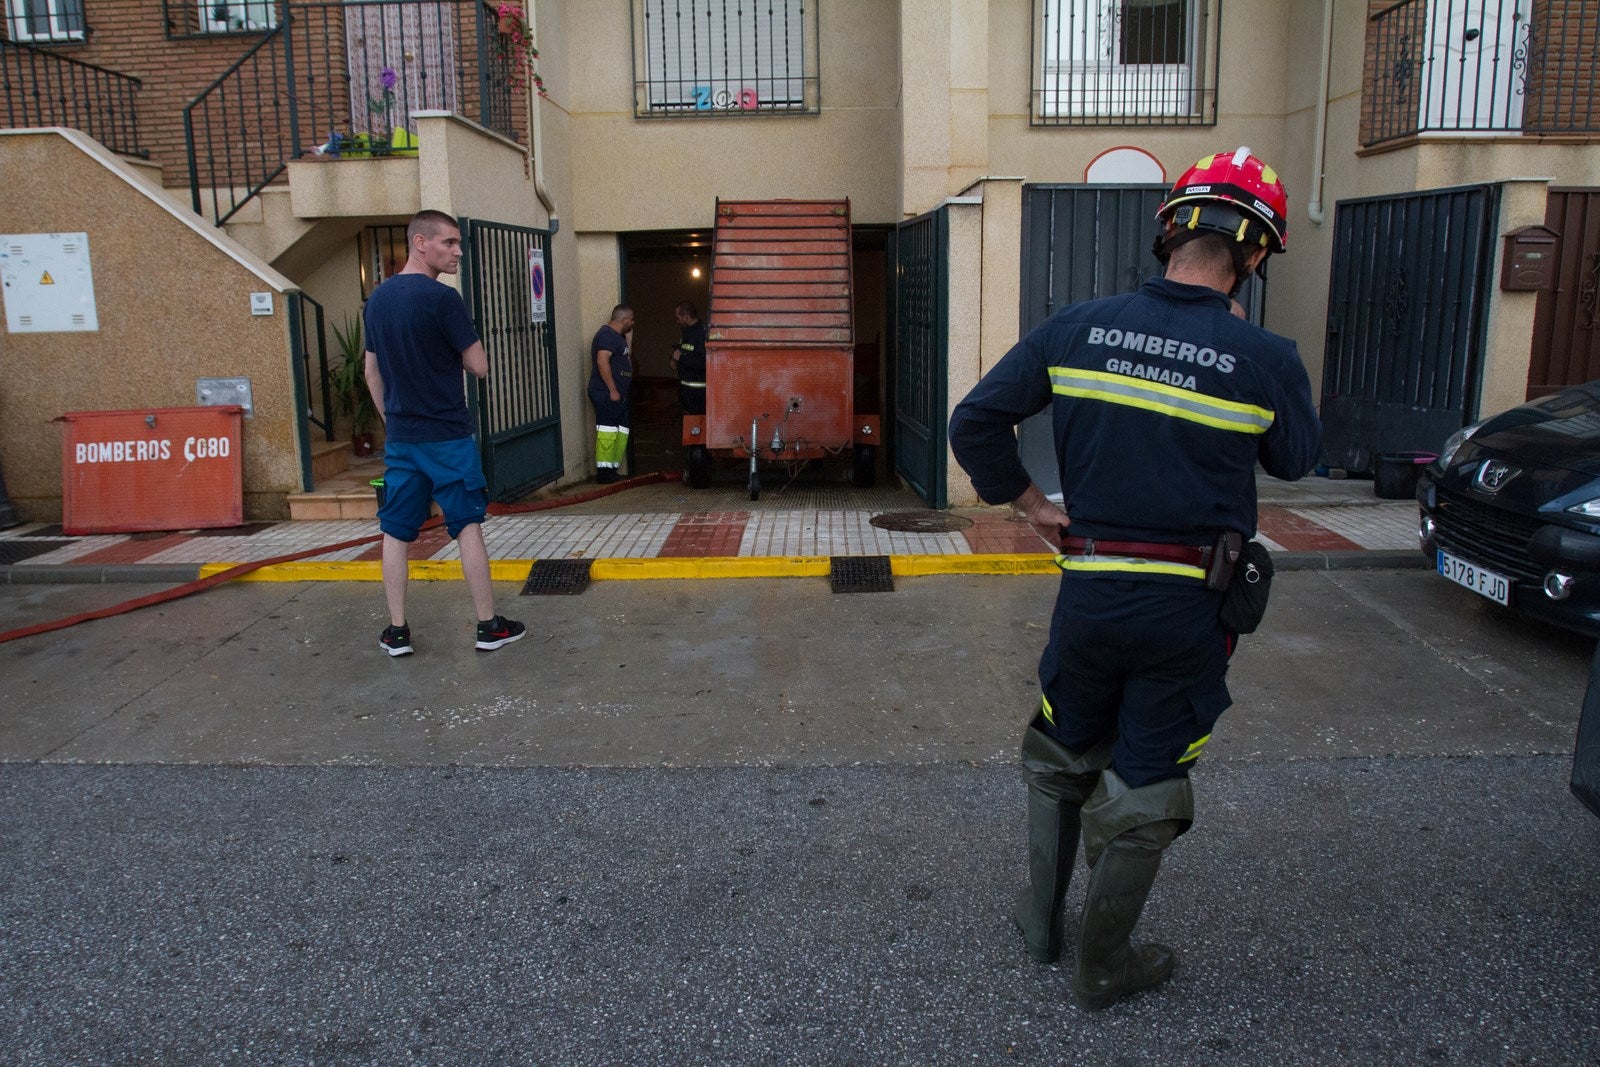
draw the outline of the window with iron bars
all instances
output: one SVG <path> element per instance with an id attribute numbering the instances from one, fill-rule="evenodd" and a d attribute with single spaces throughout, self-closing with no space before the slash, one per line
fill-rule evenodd
<path id="1" fill-rule="evenodd" d="M 819 112 L 817 0 L 634 0 L 635 115 L 641 117 L 681 116 L 696 117 Z"/>
<path id="2" fill-rule="evenodd" d="M 7 37 L 12 41 L 36 44 L 80 42 L 86 39 L 87 27 L 84 14 L 83 0 L 6 0 L 6 23 Z"/>
<path id="3" fill-rule="evenodd" d="M 168 37 L 184 37 L 260 33 L 273 29 L 279 24 L 278 0 L 163 0 L 163 12 Z"/>
<path id="4" fill-rule="evenodd" d="M 1212 125 L 1216 120 L 1216 67 L 1220 0 L 1035 0 L 1034 84 L 1031 117 L 1033 125 L 1091 126 Z"/>

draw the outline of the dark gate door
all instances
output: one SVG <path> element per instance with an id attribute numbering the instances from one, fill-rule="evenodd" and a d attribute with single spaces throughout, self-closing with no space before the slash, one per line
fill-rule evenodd
<path id="1" fill-rule="evenodd" d="M 1020 333 L 1024 334 L 1066 305 L 1132 291 L 1163 270 L 1150 248 L 1157 233 L 1156 212 L 1168 190 L 1165 185 L 1042 185 L 1025 185 L 1023 196 L 1022 295 Z M 1049 409 L 1023 422 L 1018 434 L 1021 457 L 1031 477 L 1047 494 L 1059 495 L 1060 483 Z M 1238 296 L 1251 321 L 1260 323 L 1264 305 L 1265 285 L 1252 276 Z"/>
<path id="2" fill-rule="evenodd" d="M 505 501 L 558 479 L 564 468 L 557 384 L 555 314 L 548 253 L 549 231 L 465 218 L 461 220 L 464 254 L 461 266 L 463 291 L 489 357 L 489 377 L 470 390 L 478 422 L 480 448 L 491 498 Z M 546 321 L 532 322 L 535 285 L 542 286 Z M 535 248 L 546 254 L 536 283 L 529 253 Z"/>
<path id="3" fill-rule="evenodd" d="M 1552 189 L 1548 192 L 1546 225 L 1561 235 L 1555 288 L 1538 294 L 1526 399 L 1532 400 L 1600 377 L 1600 257 L 1600 189 Z"/>
<path id="4" fill-rule="evenodd" d="M 1481 381 L 1482 347 L 1499 202 L 1497 186 L 1476 185 L 1417 193 L 1342 201 L 1337 204 L 1321 405 L 1325 464 L 1356 471 L 1371 471 L 1375 454 L 1391 451 L 1436 451 L 1449 435 L 1475 417 Z"/>
<path id="5" fill-rule="evenodd" d="M 892 236 L 894 300 L 895 391 L 894 406 L 896 471 L 931 507 L 942 508 L 947 504 L 946 474 L 948 401 L 948 208 L 942 208 L 899 225 Z"/>

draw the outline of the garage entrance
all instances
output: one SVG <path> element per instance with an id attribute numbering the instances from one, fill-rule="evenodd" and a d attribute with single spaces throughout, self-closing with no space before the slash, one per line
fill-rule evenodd
<path id="1" fill-rule="evenodd" d="M 676 375 L 669 360 L 680 335 L 673 310 L 680 301 L 691 300 L 704 317 L 710 295 L 713 231 L 706 229 L 638 232 L 619 235 L 624 301 L 634 309 L 636 321 L 633 343 L 634 375 L 629 469 L 635 473 L 682 470 L 684 460 Z M 854 227 L 852 234 L 856 353 L 854 383 L 857 411 L 878 414 L 887 410 L 885 396 L 887 333 L 885 254 L 887 227 Z M 851 470 L 848 463 L 830 466 L 809 465 L 800 479 L 849 482 Z M 712 469 L 713 480 L 744 482 L 748 471 L 730 466 Z M 877 459 L 880 479 L 890 458 L 881 447 Z M 587 357 L 588 337 L 599 324 L 587 324 L 584 348 Z"/>

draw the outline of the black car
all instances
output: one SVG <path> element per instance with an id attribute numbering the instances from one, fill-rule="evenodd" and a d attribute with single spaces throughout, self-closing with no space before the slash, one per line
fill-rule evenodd
<path id="1" fill-rule="evenodd" d="M 1600 638 L 1600 380 L 1514 408 L 1462 430 L 1450 438 L 1437 460 L 1426 468 L 1418 482 L 1421 546 L 1441 575 L 1492 600 L 1568 629 Z"/>

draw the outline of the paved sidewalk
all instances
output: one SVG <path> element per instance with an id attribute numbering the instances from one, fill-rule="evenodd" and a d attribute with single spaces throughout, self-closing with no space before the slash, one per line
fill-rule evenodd
<path id="1" fill-rule="evenodd" d="M 686 577 L 825 574 L 833 556 L 888 556 L 899 574 L 1037 572 L 1052 568 L 1048 547 L 1004 507 L 930 512 L 908 491 L 800 490 L 788 498 L 749 502 L 740 489 L 726 488 L 695 493 L 675 483 L 654 483 L 549 510 L 491 516 L 484 529 L 496 580 L 522 580 L 534 560 L 587 560 L 599 564 L 592 577 Z M 185 580 L 244 564 L 309 552 L 305 559 L 261 568 L 248 576 L 257 580 L 378 580 L 379 545 L 372 520 L 254 523 L 231 529 L 67 537 L 58 525 L 30 524 L 0 533 L 0 582 Z M 1261 478 L 1258 535 L 1285 568 L 1424 565 L 1416 546 L 1416 504 L 1376 499 L 1368 482 L 1311 478 L 1292 484 Z M 425 531 L 411 549 L 416 578 L 458 578 L 458 549 L 440 527 Z"/>

